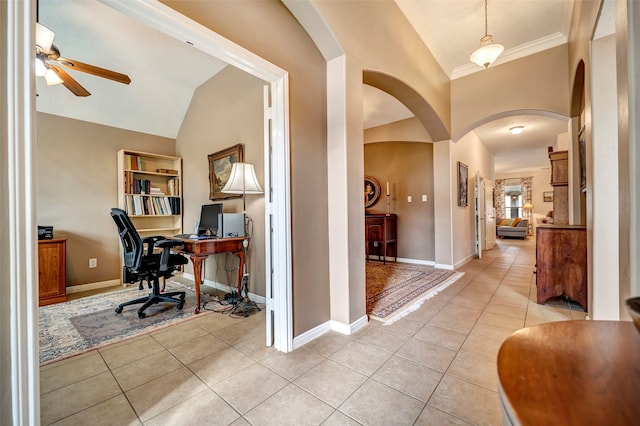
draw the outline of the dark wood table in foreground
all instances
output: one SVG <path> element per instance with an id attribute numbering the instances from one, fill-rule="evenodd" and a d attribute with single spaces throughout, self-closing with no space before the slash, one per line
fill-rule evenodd
<path id="1" fill-rule="evenodd" d="M 640 425 L 640 334 L 631 322 L 619 321 L 562 321 L 543 324 L 518 331 L 504 341 L 498 355 L 498 371 L 500 400 L 505 418 L 505 424 L 538 425 Z"/>
<path id="2" fill-rule="evenodd" d="M 176 250 L 189 256 L 193 264 L 193 268 L 196 297 L 196 305 L 195 312 L 197 315 L 200 311 L 200 288 L 202 279 L 201 275 L 202 269 L 202 263 L 210 254 L 227 253 L 232 253 L 239 257 L 240 260 L 238 272 L 238 295 L 241 291 L 242 279 L 245 260 L 243 242 L 245 238 L 226 238 L 204 239 L 176 238 L 181 240 L 183 244 L 183 249 Z"/>

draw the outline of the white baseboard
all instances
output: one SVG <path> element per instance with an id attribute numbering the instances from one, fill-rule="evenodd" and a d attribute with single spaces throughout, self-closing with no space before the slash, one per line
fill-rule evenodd
<path id="1" fill-rule="evenodd" d="M 470 255 L 458 262 L 453 266 L 456 268 L 458 268 L 470 261 L 474 258 L 474 255 Z"/>
<path id="2" fill-rule="evenodd" d="M 294 337 L 293 342 L 293 350 L 297 349 L 321 336 L 327 332 L 331 330 L 331 320 L 317 326 L 312 329 L 305 332 L 298 336 Z"/>
<path id="3" fill-rule="evenodd" d="M 346 324 L 331 320 L 317 326 L 298 336 L 293 339 L 293 349 L 296 349 L 314 340 L 329 331 L 335 331 L 342 334 L 349 335 L 353 334 L 369 323 L 366 314 L 351 324 Z"/>
<path id="4" fill-rule="evenodd" d="M 434 264 L 434 267 L 438 269 L 453 270 L 455 269 L 454 265 L 446 264 Z"/>
<path id="5" fill-rule="evenodd" d="M 92 290 L 117 286 L 121 285 L 121 280 L 117 279 L 118 280 L 111 280 L 91 283 L 71 286 L 66 287 L 66 293 L 69 294 L 77 293 Z"/>
<path id="6" fill-rule="evenodd" d="M 410 264 L 422 265 L 427 266 L 435 266 L 435 262 L 433 261 L 419 259 L 403 258 L 397 258 L 397 261 L 400 262 Z"/>

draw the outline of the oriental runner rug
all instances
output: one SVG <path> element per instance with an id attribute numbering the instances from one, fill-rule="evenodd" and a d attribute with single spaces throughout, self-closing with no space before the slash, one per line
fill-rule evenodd
<path id="1" fill-rule="evenodd" d="M 165 291 L 186 291 L 185 304 L 183 310 L 177 310 L 176 304 L 163 302 L 149 307 L 145 311 L 147 318 L 139 319 L 136 311 L 141 305 L 126 306 L 121 314 L 116 314 L 115 309 L 119 304 L 148 294 L 152 291 L 146 287 L 140 291 L 137 285 L 130 288 L 103 293 L 62 303 L 39 307 L 39 330 L 40 364 L 44 365 L 130 338 L 161 329 L 195 317 L 195 292 L 173 281 L 167 280 Z M 201 311 L 198 317 L 212 313 L 211 311 Z"/>
<path id="2" fill-rule="evenodd" d="M 390 324 L 402 317 L 418 309 L 424 301 L 436 295 L 460 278 L 464 273 L 425 266 L 394 263 L 383 263 L 368 261 L 366 267 L 366 278 L 367 312 L 370 318 L 382 321 L 386 324 Z"/>

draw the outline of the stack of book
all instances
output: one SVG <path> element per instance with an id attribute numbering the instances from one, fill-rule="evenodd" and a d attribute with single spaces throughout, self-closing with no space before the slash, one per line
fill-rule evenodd
<path id="1" fill-rule="evenodd" d="M 180 202 L 179 198 L 175 198 L 164 196 L 149 196 L 139 195 L 128 195 L 126 198 L 126 213 L 132 216 L 149 215 L 180 215 Z"/>

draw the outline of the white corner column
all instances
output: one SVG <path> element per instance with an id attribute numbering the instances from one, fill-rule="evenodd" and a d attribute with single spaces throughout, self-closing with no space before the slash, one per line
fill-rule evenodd
<path id="1" fill-rule="evenodd" d="M 453 269 L 453 247 L 452 208 L 454 200 L 452 195 L 454 190 L 452 180 L 451 141 L 441 141 L 433 143 L 434 187 L 434 217 L 435 239 L 435 267 L 442 268 Z"/>
<path id="2" fill-rule="evenodd" d="M 35 108 L 35 83 L 33 79 L 33 60 L 35 3 L 19 1 L 1 1 L 0 6 L 0 50 L 6 53 L 0 67 L 0 148 L 0 253 L 0 358 L 0 425 L 40 425 L 39 356 L 37 304 L 38 299 L 36 238 L 35 231 L 35 134 L 34 130 Z"/>
<path id="3" fill-rule="evenodd" d="M 327 62 L 327 133 L 329 258 L 330 298 L 332 328 L 344 334 L 350 334 L 366 320 L 364 228 L 364 201 L 362 195 L 362 181 L 364 174 L 364 155 L 362 121 L 362 72 L 353 67 L 349 69 L 348 58 L 343 55 Z"/>

